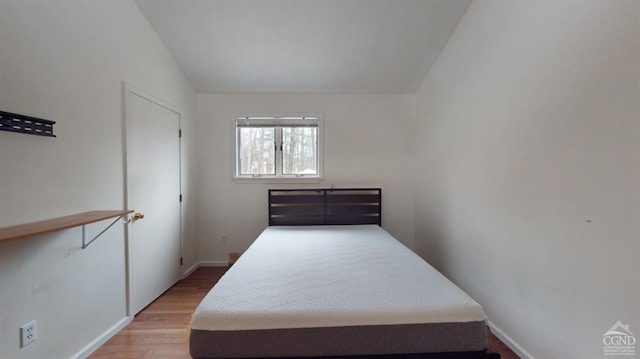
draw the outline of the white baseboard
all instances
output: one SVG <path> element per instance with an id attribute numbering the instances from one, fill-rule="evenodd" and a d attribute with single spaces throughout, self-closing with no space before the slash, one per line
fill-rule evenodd
<path id="1" fill-rule="evenodd" d="M 186 270 L 183 274 L 182 279 L 184 279 L 188 277 L 190 275 L 197 269 L 200 267 L 200 263 L 198 262 L 195 263 L 195 264 Z"/>
<path id="2" fill-rule="evenodd" d="M 196 263 L 185 271 L 182 277 L 182 280 L 186 278 L 190 275 L 196 270 L 200 267 L 225 267 L 229 265 L 230 264 L 226 261 L 201 261 Z"/>
<path id="3" fill-rule="evenodd" d="M 535 359 L 535 357 L 528 352 L 518 343 L 506 334 L 492 322 L 488 319 L 488 325 L 490 328 L 492 333 L 498 338 L 506 345 L 516 354 L 523 359 Z"/>
<path id="4" fill-rule="evenodd" d="M 75 354 L 70 358 L 75 359 L 82 359 L 86 358 L 99 348 L 126 326 L 134 319 L 128 316 L 123 318 L 117 323 L 106 331 L 101 335 Z M 183 276 L 183 279 L 187 277 L 200 267 L 224 267 L 228 266 L 228 261 L 202 261 L 195 264 L 186 270 Z"/>
<path id="5" fill-rule="evenodd" d="M 228 266 L 228 261 L 202 261 L 198 263 L 198 265 L 204 267 L 224 267 Z"/>
<path id="6" fill-rule="evenodd" d="M 71 357 L 73 359 L 82 359 L 86 358 L 99 348 L 115 335 L 121 330 L 129 324 L 134 318 L 127 316 L 122 319 L 117 323 L 82 349 Z"/>

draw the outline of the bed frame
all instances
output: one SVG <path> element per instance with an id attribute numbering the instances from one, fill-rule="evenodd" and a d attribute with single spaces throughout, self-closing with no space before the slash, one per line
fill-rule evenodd
<path id="1" fill-rule="evenodd" d="M 382 227 L 382 205 L 380 188 L 363 188 L 351 189 L 343 188 L 337 189 L 329 188 L 327 189 L 272 189 L 268 191 L 269 196 L 269 226 L 281 225 L 285 226 L 300 225 L 337 225 L 376 224 Z"/>
<path id="2" fill-rule="evenodd" d="M 374 224 L 382 226 L 382 211 L 381 188 L 325 188 L 323 189 L 272 189 L 268 191 L 269 207 L 269 226 L 331 225 L 341 225 Z M 489 359 L 499 359 L 500 355 L 488 350 L 475 352 L 421 353 L 385 355 L 369 355 L 341 357 L 312 357 L 316 358 L 345 358 L 352 359 L 377 358 L 381 359 L 392 358 L 419 358 L 470 359 L 478 358 Z"/>

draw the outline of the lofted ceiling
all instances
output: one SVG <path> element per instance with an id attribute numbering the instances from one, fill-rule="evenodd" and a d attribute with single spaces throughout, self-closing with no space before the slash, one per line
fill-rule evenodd
<path id="1" fill-rule="evenodd" d="M 134 0 L 198 93 L 387 93 L 410 93 L 416 90 L 435 61 L 472 0 Z"/>

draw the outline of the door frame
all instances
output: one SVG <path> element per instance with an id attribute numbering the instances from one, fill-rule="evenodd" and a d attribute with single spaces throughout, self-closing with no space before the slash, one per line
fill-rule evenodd
<path id="1" fill-rule="evenodd" d="M 132 85 L 126 81 L 122 81 L 123 110 L 124 164 L 124 194 L 125 208 L 130 208 L 131 200 L 131 190 L 130 179 L 131 171 L 130 167 L 131 159 L 131 154 L 129 150 L 132 146 L 131 126 L 131 103 L 130 96 L 138 96 L 178 114 L 178 125 L 181 132 L 182 125 L 182 114 L 177 107 L 162 99 L 139 88 Z M 132 273 L 130 228 L 128 224 L 125 228 L 125 259 L 126 303 L 126 316 L 133 317 L 136 313 L 132 313 Z M 181 201 L 179 206 L 180 212 L 180 228 L 179 232 L 180 250 L 180 258 L 182 258 L 183 250 L 183 207 Z M 179 142 L 179 179 L 180 193 L 182 193 L 182 140 L 180 135 Z M 126 222 L 130 225 L 130 219 Z"/>

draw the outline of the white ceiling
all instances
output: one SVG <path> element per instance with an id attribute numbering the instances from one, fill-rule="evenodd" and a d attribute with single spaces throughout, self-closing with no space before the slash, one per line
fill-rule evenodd
<path id="1" fill-rule="evenodd" d="M 161 38 L 197 92 L 204 93 L 267 92 L 292 93 L 410 93 L 415 91 L 422 81 L 466 10 L 471 0 L 136 0 L 137 5 Z"/>

